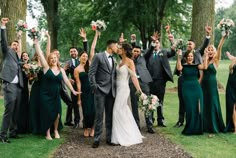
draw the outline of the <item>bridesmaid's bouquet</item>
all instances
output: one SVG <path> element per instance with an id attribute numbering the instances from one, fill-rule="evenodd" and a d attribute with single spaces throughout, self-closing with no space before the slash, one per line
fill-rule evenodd
<path id="1" fill-rule="evenodd" d="M 23 70 L 31 83 L 34 81 L 37 81 L 38 79 L 38 74 L 42 68 L 36 63 L 38 62 L 33 61 L 28 63 L 27 64 L 27 70 L 26 68 L 24 69 Z"/>
<path id="2" fill-rule="evenodd" d="M 104 21 L 102 20 L 96 20 L 98 21 L 93 21 L 91 22 L 92 30 L 95 30 L 93 31 L 98 30 L 99 32 L 104 31 L 105 31 L 107 27 Z"/>
<path id="3" fill-rule="evenodd" d="M 29 30 L 29 32 L 28 36 L 32 39 L 34 40 L 35 39 L 40 39 L 40 33 L 38 29 L 37 28 L 33 28 Z"/>
<path id="4" fill-rule="evenodd" d="M 136 93 L 137 95 L 139 100 L 138 101 L 138 106 L 143 112 L 144 110 L 145 116 L 149 116 L 149 114 L 155 111 L 158 106 L 161 106 L 158 101 L 160 100 L 156 97 L 158 96 L 152 95 L 148 96 L 143 93 L 137 92 Z"/>
<path id="5" fill-rule="evenodd" d="M 180 49 L 183 50 L 185 48 L 184 41 L 183 39 L 177 39 L 174 43 L 175 47 L 176 45 L 176 50 Z"/>
<path id="6" fill-rule="evenodd" d="M 27 23 L 23 20 L 19 20 L 15 26 L 17 32 L 22 31 L 22 32 L 26 32 L 28 28 L 28 27 Z"/>
<path id="7" fill-rule="evenodd" d="M 217 24 L 217 29 L 218 27 L 221 31 L 222 32 L 222 36 L 223 36 L 227 34 L 230 35 L 228 34 L 232 33 L 231 28 L 234 27 L 235 24 L 234 23 L 232 19 L 222 19 L 218 25 Z"/>

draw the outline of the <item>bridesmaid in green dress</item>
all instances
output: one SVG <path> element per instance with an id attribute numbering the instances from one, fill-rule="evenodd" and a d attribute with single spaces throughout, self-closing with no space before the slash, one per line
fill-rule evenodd
<path id="1" fill-rule="evenodd" d="M 209 45 L 205 50 L 208 55 L 208 59 L 207 62 L 205 69 L 203 72 L 202 86 L 204 107 L 203 112 L 203 122 L 204 132 L 214 133 L 223 132 L 225 128 L 222 115 L 219 97 L 217 83 L 216 75 L 217 71 L 216 68 L 218 67 L 221 54 L 222 47 L 226 37 L 226 35 L 223 35 L 221 39 L 217 49 L 212 45 Z"/>
<path id="2" fill-rule="evenodd" d="M 75 95 L 79 94 L 73 88 L 66 75 L 64 69 L 61 68 L 59 64 L 58 57 L 55 53 L 51 53 L 48 57 L 48 58 L 47 62 L 41 50 L 37 39 L 34 39 L 35 47 L 37 54 L 39 55 L 41 64 L 42 64 L 44 76 L 42 78 L 40 88 L 40 106 L 41 104 L 40 111 L 40 123 L 41 133 L 46 135 L 46 139 L 48 140 L 52 140 L 50 129 L 53 129 L 55 138 L 60 138 L 60 136 L 58 132 L 58 130 L 62 128 L 61 117 L 61 102 L 60 93 L 61 83 L 62 79 L 63 79 L 68 87 L 72 92 Z"/>
<path id="3" fill-rule="evenodd" d="M 236 57 L 232 56 L 229 52 L 226 52 L 226 54 L 231 61 L 232 59 L 232 61 L 229 67 L 230 70 L 227 84 L 226 89 L 226 125 L 225 132 L 232 132 L 236 133 Z"/>
<path id="4" fill-rule="evenodd" d="M 199 82 L 198 77 L 199 70 L 203 70 L 203 65 L 197 65 L 193 64 L 194 58 L 193 51 L 190 52 L 185 54 L 186 62 L 185 64 L 181 65 L 182 51 L 178 49 L 177 69 L 182 72 L 182 76 L 184 80 L 182 87 L 183 99 L 184 103 L 186 106 L 186 122 L 183 132 L 182 130 L 182 134 L 187 135 L 194 135 L 203 134 L 203 121 L 202 117 L 203 111 L 203 97 L 201 87 Z"/>
<path id="5" fill-rule="evenodd" d="M 88 72 L 89 66 L 95 53 L 95 48 L 98 36 L 99 36 L 100 32 L 96 31 L 93 42 L 92 44 L 90 54 L 88 59 L 88 54 L 84 51 L 80 53 L 80 57 L 79 58 L 80 64 L 75 68 L 74 72 L 74 76 L 76 81 L 77 89 L 77 90 L 82 92 L 78 96 L 78 105 L 82 105 L 83 115 L 83 120 L 84 136 L 86 137 L 90 136 L 94 136 L 94 127 L 95 111 L 94 98 L 91 87 L 90 86 L 88 75 Z"/>

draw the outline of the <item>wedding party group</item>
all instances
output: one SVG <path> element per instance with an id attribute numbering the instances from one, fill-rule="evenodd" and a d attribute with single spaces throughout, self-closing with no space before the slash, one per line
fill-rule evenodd
<path id="1" fill-rule="evenodd" d="M 79 50 L 73 46 L 67 49 L 71 58 L 63 64 L 60 63 L 60 54 L 59 50 L 51 48 L 51 41 L 49 33 L 45 32 L 47 43 L 45 54 L 41 49 L 38 31 L 34 28 L 29 31 L 35 50 L 34 57 L 30 61 L 28 52 L 21 51 L 21 37 L 27 24 L 22 21 L 17 23 L 17 38 L 8 45 L 6 33 L 8 18 L 1 18 L 1 46 L 3 59 L 1 75 L 4 100 L 4 110 L 0 134 L 0 142 L 5 143 L 10 143 L 10 139 L 19 139 L 19 134 L 30 133 L 43 135 L 49 141 L 60 138 L 59 132 L 63 126 L 61 119 L 62 111 L 61 99 L 67 106 L 65 126 L 73 126 L 76 130 L 82 121 L 84 137 L 93 137 L 92 148 L 98 148 L 102 138 L 104 118 L 105 115 L 105 136 L 106 144 L 113 146 L 119 145 L 128 146 L 142 143 L 144 138 L 140 130 L 140 123 L 139 108 L 143 110 L 147 131 L 150 135 L 155 133 L 153 126 L 156 121 L 158 127 L 166 127 L 164 113 L 164 100 L 167 81 L 173 82 L 173 75 L 169 61 L 171 57 L 178 56 L 174 73 L 178 77 L 179 119 L 174 127 L 185 126 L 181 134 L 188 135 L 196 135 L 205 133 L 236 132 L 236 64 L 236 58 L 227 51 L 227 56 L 232 60 L 226 91 L 226 127 L 223 121 L 217 86 L 216 74 L 220 59 L 223 44 L 230 31 L 226 29 L 216 50 L 215 45 L 209 45 L 212 27 L 206 25 L 205 29 L 206 35 L 202 46 L 196 50 L 194 40 L 187 40 L 186 50 L 183 49 L 181 40 L 175 40 L 170 31 L 170 24 L 165 27 L 170 44 L 170 49 L 162 49 L 159 35 L 156 31 L 151 37 L 151 41 L 148 49 L 143 51 L 136 41 L 136 34 L 131 34 L 131 42 L 126 41 L 122 32 L 118 40 L 111 39 L 106 41 L 106 49 L 102 52 L 95 52 L 97 42 L 102 30 L 107 28 L 102 20 L 92 21 L 92 28 L 95 33 L 90 49 L 89 47 L 85 29 L 80 29 L 80 35 L 83 40 L 83 49 Z M 78 109 L 82 109 L 82 117 Z M 68 95 L 67 89 L 72 92 Z M 225 21 L 221 21 L 222 27 Z"/>

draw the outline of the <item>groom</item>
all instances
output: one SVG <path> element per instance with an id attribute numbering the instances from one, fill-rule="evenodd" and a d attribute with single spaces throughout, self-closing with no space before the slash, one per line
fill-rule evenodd
<path id="1" fill-rule="evenodd" d="M 105 114 L 106 136 L 106 142 L 108 145 L 112 145 L 111 141 L 112 127 L 112 120 L 113 106 L 115 98 L 115 75 L 116 77 L 115 70 L 115 63 L 112 55 L 117 52 L 118 48 L 117 45 L 117 41 L 112 40 L 108 40 L 107 43 L 107 47 L 105 51 L 101 53 L 96 54 L 94 57 L 89 70 L 89 79 L 92 89 L 93 89 L 95 106 L 96 111 L 95 120 L 95 127 L 94 142 L 92 146 L 93 148 L 97 148 L 99 145 L 101 137 L 103 125 L 103 120 L 104 110 L 105 108 Z"/>

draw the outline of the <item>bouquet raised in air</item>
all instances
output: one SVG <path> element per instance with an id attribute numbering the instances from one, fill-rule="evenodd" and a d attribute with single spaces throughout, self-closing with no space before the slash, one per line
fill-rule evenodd
<path id="1" fill-rule="evenodd" d="M 144 110 L 145 116 L 149 116 L 149 114 L 155 111 L 158 106 L 162 106 L 159 103 L 159 98 L 158 100 L 157 96 L 153 95 L 148 96 L 143 93 L 137 92 L 136 93 L 138 97 L 138 106 L 143 112 Z"/>
<path id="2" fill-rule="evenodd" d="M 107 27 L 104 21 L 102 20 L 96 20 L 98 21 L 93 21 L 91 22 L 92 30 L 95 30 L 93 31 L 97 30 L 101 32 L 101 31 L 105 31 Z"/>
<path id="3" fill-rule="evenodd" d="M 176 46 L 176 50 L 180 49 L 183 50 L 185 48 L 184 41 L 183 39 L 177 39 L 174 44 Z"/>
<path id="4" fill-rule="evenodd" d="M 40 39 L 40 33 L 38 29 L 37 28 L 33 28 L 29 30 L 29 32 L 28 36 L 32 39 Z"/>
<path id="5" fill-rule="evenodd" d="M 29 62 L 26 67 L 28 67 L 23 69 L 23 70 L 28 78 L 30 82 L 37 81 L 38 79 L 38 74 L 40 71 L 41 69 L 42 71 L 42 67 L 41 67 L 36 63 L 38 62 L 32 61 L 33 62 Z"/>
<path id="6" fill-rule="evenodd" d="M 222 36 L 226 35 L 230 35 L 228 34 L 232 33 L 231 28 L 234 27 L 235 24 L 234 23 L 232 20 L 233 19 L 222 19 L 218 25 L 217 24 L 217 28 L 219 28 L 221 30 L 222 34 Z"/>
<path id="7" fill-rule="evenodd" d="M 27 23 L 23 20 L 19 20 L 16 25 L 15 24 L 16 30 L 17 32 L 21 31 L 26 32 L 28 28 L 28 27 Z"/>

